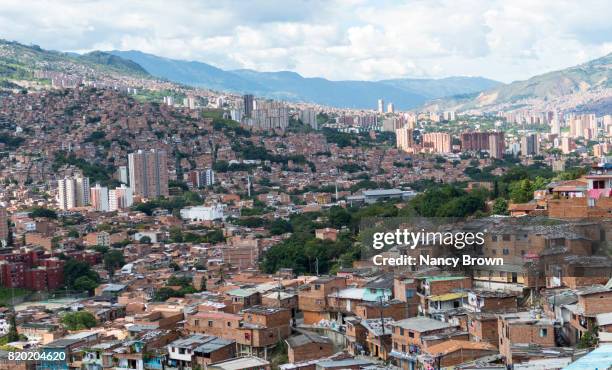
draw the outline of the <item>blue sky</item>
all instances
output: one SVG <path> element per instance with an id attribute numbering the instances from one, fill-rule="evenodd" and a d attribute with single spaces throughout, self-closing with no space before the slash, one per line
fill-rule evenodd
<path id="1" fill-rule="evenodd" d="M 441 77 L 457 75 L 482 76 L 507 82 L 578 64 L 612 52 L 612 3 L 608 0 L 561 1 L 557 0 L 445 0 L 383 1 L 349 0 L 327 1 L 256 0 L 238 1 L 177 0 L 173 1 L 117 0 L 57 0 L 53 1 L 1 0 L 0 5 L 0 38 L 38 44 L 44 48 L 80 52 L 92 50 L 133 49 L 173 58 L 203 61 L 225 69 L 248 68 L 263 71 L 291 70 L 308 77 L 318 76 L 335 80 L 348 79 L 372 80 L 403 77 Z"/>

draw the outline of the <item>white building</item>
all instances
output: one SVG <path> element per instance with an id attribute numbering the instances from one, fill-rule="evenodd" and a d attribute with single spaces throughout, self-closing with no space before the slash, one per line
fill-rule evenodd
<path id="1" fill-rule="evenodd" d="M 223 205 L 218 204 L 211 206 L 196 206 L 192 207 L 184 208 L 180 210 L 180 215 L 182 219 L 193 221 L 209 221 L 223 219 L 225 218 L 224 211 L 225 206 Z"/>
<path id="2" fill-rule="evenodd" d="M 96 186 L 92 187 L 90 193 L 90 197 L 92 208 L 98 211 L 103 212 L 107 212 L 109 209 L 109 192 L 107 187 L 103 187 L 96 183 Z"/>
<path id="3" fill-rule="evenodd" d="M 66 177 L 63 179 L 58 180 L 58 200 L 59 208 L 63 210 L 67 210 L 88 205 L 90 202 L 90 192 L 89 179 L 86 177 Z"/>
<path id="4" fill-rule="evenodd" d="M 115 189 L 109 190 L 108 194 L 109 202 L 109 211 L 114 211 L 129 208 L 133 203 L 133 196 L 132 189 L 122 184 L 121 186 Z"/>

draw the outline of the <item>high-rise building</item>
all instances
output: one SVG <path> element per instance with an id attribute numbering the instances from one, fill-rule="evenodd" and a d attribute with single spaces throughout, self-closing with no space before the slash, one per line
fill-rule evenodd
<path id="1" fill-rule="evenodd" d="M 196 170 L 190 171 L 184 175 L 184 177 L 188 184 L 195 188 L 199 188 L 213 185 L 215 180 L 214 173 L 213 169 L 207 169 L 203 170 Z"/>
<path id="2" fill-rule="evenodd" d="M 528 134 L 522 137 L 521 138 L 521 154 L 524 156 L 534 156 L 539 154 L 539 141 L 538 134 L 532 133 L 533 134 Z"/>
<path id="3" fill-rule="evenodd" d="M 556 116 L 552 118 L 551 123 L 551 134 L 559 136 L 561 132 L 560 123 L 558 117 L 556 117 Z"/>
<path id="4" fill-rule="evenodd" d="M 88 205 L 90 202 L 90 190 L 89 179 L 86 177 L 66 177 L 63 179 L 58 180 L 58 198 L 59 208 L 63 210 L 67 210 Z"/>
<path id="5" fill-rule="evenodd" d="M 251 117 L 252 112 L 254 108 L 254 99 L 253 95 L 249 94 L 247 94 L 243 96 L 243 100 L 244 114 L 246 117 Z"/>
<path id="6" fill-rule="evenodd" d="M 423 134 L 422 138 L 423 148 L 428 151 L 436 153 L 452 153 L 452 139 L 449 133 L 435 132 L 433 133 L 427 133 Z"/>
<path id="7" fill-rule="evenodd" d="M 461 141 L 462 151 L 466 152 L 469 151 L 478 151 L 489 150 L 489 132 L 465 132 L 461 134 Z"/>
<path id="8" fill-rule="evenodd" d="M 388 103 L 387 108 L 387 113 L 394 113 L 394 104 L 392 103 Z"/>
<path id="9" fill-rule="evenodd" d="M 267 100 L 265 101 L 257 101 L 256 106 L 251 113 L 251 123 L 254 128 L 262 130 L 284 129 L 287 128 L 289 121 L 289 108 L 282 103 L 277 101 Z"/>
<path id="10" fill-rule="evenodd" d="M 123 184 L 119 187 L 114 189 L 109 190 L 108 195 L 109 211 L 115 211 L 125 209 L 130 207 L 133 203 L 133 194 L 132 189 Z"/>
<path id="11" fill-rule="evenodd" d="M 401 150 L 407 152 L 414 152 L 414 136 L 413 138 L 414 131 L 408 127 L 404 127 L 396 130 L 396 147 Z"/>
<path id="12" fill-rule="evenodd" d="M 573 148 L 573 141 L 568 137 L 562 137 L 561 140 L 561 150 L 563 154 L 570 154 Z"/>
<path id="13" fill-rule="evenodd" d="M 299 115 L 301 122 L 308 125 L 317 131 L 318 127 L 315 110 L 311 108 L 305 108 L 307 109 L 300 110 L 300 113 Z"/>
<path id="14" fill-rule="evenodd" d="M 504 133 L 502 132 L 495 132 L 489 134 L 489 153 L 491 158 L 501 159 L 504 155 L 505 150 L 505 146 Z"/>
<path id="15" fill-rule="evenodd" d="M 8 215 L 6 209 L 0 205 L 0 247 L 4 247 L 8 241 L 9 235 L 10 230 L 8 224 Z"/>
<path id="16" fill-rule="evenodd" d="M 382 99 L 378 99 L 378 107 L 377 111 L 380 113 L 384 113 L 384 100 Z"/>
<path id="17" fill-rule="evenodd" d="M 119 166 L 117 169 L 117 178 L 121 183 L 128 184 L 129 179 L 128 168 L 127 166 Z"/>
<path id="18" fill-rule="evenodd" d="M 147 198 L 156 198 L 162 196 L 168 196 L 168 179 L 167 156 L 165 150 L 159 150 L 154 149 L 146 151 L 140 150 L 134 153 L 130 153 L 128 157 L 129 177 L 130 187 L 133 191 L 134 195 L 138 195 Z"/>
<path id="19" fill-rule="evenodd" d="M 107 187 L 103 187 L 97 184 L 90 189 L 90 196 L 91 204 L 92 208 L 98 211 L 103 212 L 107 212 L 109 209 L 109 192 Z"/>
<path id="20" fill-rule="evenodd" d="M 444 113 L 443 111 L 443 116 L 444 120 L 449 121 L 454 121 L 456 118 L 456 112 L 454 111 L 445 111 Z"/>

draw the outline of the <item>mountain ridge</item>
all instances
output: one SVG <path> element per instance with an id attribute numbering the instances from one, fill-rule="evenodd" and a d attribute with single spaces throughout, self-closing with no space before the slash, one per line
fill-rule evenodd
<path id="1" fill-rule="evenodd" d="M 401 109 L 413 108 L 445 93 L 453 94 L 480 91 L 501 83 L 480 77 L 454 77 L 443 79 L 396 79 L 376 81 L 342 80 L 336 81 L 318 77 L 304 77 L 294 71 L 261 72 L 248 69 L 225 70 L 203 62 L 193 61 L 186 61 L 162 57 L 134 50 L 124 51 L 114 50 L 107 52 L 136 62 L 153 75 L 158 77 L 193 86 L 243 93 L 248 93 L 277 99 L 315 103 L 339 107 L 368 109 L 375 108 L 377 99 L 381 98 L 388 102 L 393 102 L 396 108 Z M 431 89 L 426 86 L 427 83 L 438 85 Z M 465 81 L 472 81 L 466 89 Z"/>
<path id="2" fill-rule="evenodd" d="M 524 105 L 545 105 L 547 101 L 558 100 L 566 101 L 573 99 L 578 100 L 582 95 L 612 88 L 612 53 L 603 56 L 578 65 L 533 76 L 528 79 L 514 82 L 483 91 L 475 96 L 459 97 L 458 96 L 436 99 L 424 106 L 424 109 L 446 109 L 461 110 L 480 109 L 493 111 L 502 107 L 510 107 Z"/>

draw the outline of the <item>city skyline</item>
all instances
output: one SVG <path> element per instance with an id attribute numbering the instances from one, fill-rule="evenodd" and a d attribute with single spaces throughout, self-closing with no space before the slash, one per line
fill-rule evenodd
<path id="1" fill-rule="evenodd" d="M 482 76 L 504 82 L 526 79 L 534 75 L 579 64 L 612 52 L 612 27 L 607 21 L 608 7 L 605 1 L 590 1 L 586 3 L 556 2 L 551 7 L 543 3 L 515 2 L 511 3 L 474 1 L 456 2 L 370 2 L 366 1 L 298 2 L 283 7 L 273 2 L 251 2 L 239 6 L 235 4 L 185 1 L 173 7 L 160 3 L 126 5 L 119 2 L 56 2 L 53 7 L 44 7 L 38 1 L 4 2 L 0 14 L 0 34 L 4 38 L 62 51 L 85 52 L 93 50 L 137 50 L 171 58 L 200 61 L 226 69 L 248 68 L 263 71 L 291 70 L 308 77 L 323 77 L 332 80 L 378 80 L 388 78 L 415 77 Z"/>

